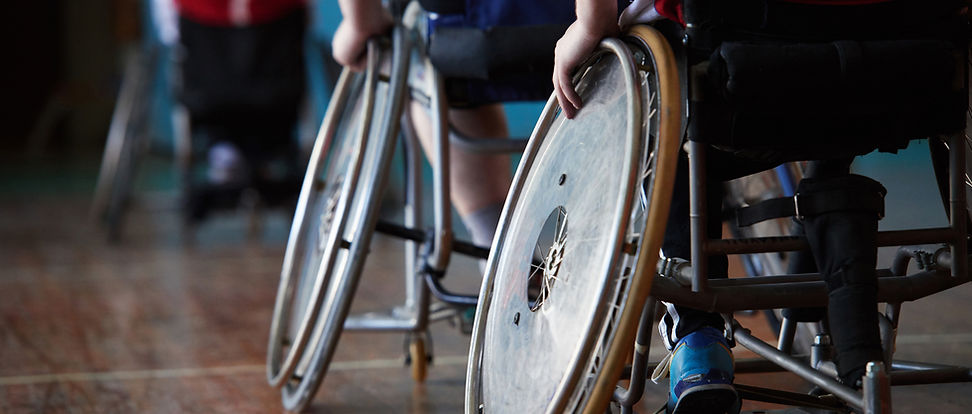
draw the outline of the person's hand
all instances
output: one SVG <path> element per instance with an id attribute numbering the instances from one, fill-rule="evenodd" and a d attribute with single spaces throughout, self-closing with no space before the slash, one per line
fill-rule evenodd
<path id="1" fill-rule="evenodd" d="M 393 25 L 392 17 L 383 8 L 380 13 L 370 13 L 360 21 L 356 22 L 346 19 L 339 24 L 332 41 L 332 55 L 338 63 L 355 71 L 362 71 L 366 63 L 366 45 L 369 38 L 383 34 Z"/>
<path id="2" fill-rule="evenodd" d="M 579 20 L 571 24 L 563 36 L 557 43 L 555 49 L 555 57 L 553 77 L 553 85 L 559 103 L 566 117 L 572 119 L 583 104 L 572 83 L 572 75 L 577 66 L 590 56 L 603 38 L 616 34 L 617 30 L 616 24 L 598 28 L 592 28 L 588 25 Z"/>

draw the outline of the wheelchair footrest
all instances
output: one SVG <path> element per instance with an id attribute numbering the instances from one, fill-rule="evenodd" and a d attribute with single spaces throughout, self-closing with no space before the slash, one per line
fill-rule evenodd
<path id="1" fill-rule="evenodd" d="M 396 307 L 382 312 L 371 312 L 353 315 L 349 315 L 346 319 L 344 325 L 344 330 L 355 331 L 403 331 L 408 332 L 414 330 L 416 325 L 416 319 L 412 313 L 400 307 Z"/>

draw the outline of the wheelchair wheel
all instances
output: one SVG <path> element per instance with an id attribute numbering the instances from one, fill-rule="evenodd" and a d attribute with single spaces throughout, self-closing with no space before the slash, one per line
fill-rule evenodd
<path id="1" fill-rule="evenodd" d="M 342 75 L 326 121 L 318 138 L 304 182 L 289 239 L 272 323 L 268 357 L 268 381 L 275 386 L 280 386 L 296 370 L 299 363 L 306 365 L 306 358 L 302 358 L 318 316 L 323 288 L 336 267 L 335 258 L 340 242 L 337 231 L 351 206 L 348 200 L 354 192 L 349 180 L 360 166 L 363 155 L 359 149 L 364 140 L 360 137 L 370 125 L 360 122 L 366 114 L 372 112 L 373 102 L 364 98 L 365 77 L 346 71 Z"/>
<path id="2" fill-rule="evenodd" d="M 658 259 L 675 171 L 680 121 L 680 96 L 673 55 L 665 40 L 655 30 L 641 26 L 634 31 L 632 41 L 646 46 L 643 52 L 616 39 L 607 40 L 574 82 L 586 105 L 572 121 L 555 111 L 555 98 L 550 99 L 521 162 L 500 225 L 498 241 L 491 252 L 477 310 L 466 380 L 466 412 L 605 412 L 632 343 Z"/>
<path id="3" fill-rule="evenodd" d="M 964 153 L 964 169 L 957 172 L 959 178 L 965 191 L 966 203 L 966 253 L 972 253 L 972 203 L 969 202 L 972 198 L 972 103 L 966 107 L 966 122 L 964 131 L 958 132 L 960 144 Z M 947 216 L 951 215 L 950 178 L 951 174 L 950 159 L 951 144 L 948 136 L 934 137 L 928 141 L 930 156 L 942 203 Z M 968 64 L 965 68 L 966 83 L 972 81 L 972 59 L 967 54 Z M 972 55 L 972 43 L 968 52 Z"/>
<path id="4" fill-rule="evenodd" d="M 394 146 L 397 121 L 401 114 L 403 92 L 401 77 L 393 74 L 391 83 L 378 80 L 379 48 L 376 42 L 370 42 L 368 53 L 369 68 L 363 78 L 346 70 L 341 77 L 312 157 L 314 164 L 308 169 L 291 232 L 272 322 L 268 358 L 268 381 L 281 389 L 284 409 L 298 412 L 309 403 L 321 382 L 337 344 L 367 253 L 377 216 L 380 193 Z"/>
<path id="5" fill-rule="evenodd" d="M 951 167 L 949 161 L 950 146 L 946 137 L 928 139 L 930 155 L 942 202 L 946 214 L 950 214 L 951 210 L 949 180 Z M 961 141 L 965 155 L 965 163 L 964 170 L 959 173 L 964 184 L 967 206 L 966 224 L 967 240 L 971 240 L 966 245 L 967 252 L 972 253 L 972 203 L 968 203 L 972 198 L 972 106 L 966 111 L 966 119 L 967 125 Z"/>
<path id="6" fill-rule="evenodd" d="M 124 214 L 130 201 L 134 184 L 137 164 L 146 143 L 145 127 L 147 122 L 150 81 L 156 53 L 152 50 L 135 52 L 126 59 L 123 79 L 114 110 L 94 192 L 91 210 L 92 217 L 104 221 L 107 228 L 109 241 L 113 242 L 119 240 Z"/>

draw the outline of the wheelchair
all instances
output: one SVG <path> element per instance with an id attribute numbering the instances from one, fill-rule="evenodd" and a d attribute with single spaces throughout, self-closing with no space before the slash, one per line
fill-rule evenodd
<path id="1" fill-rule="evenodd" d="M 90 215 L 97 220 L 103 220 L 110 241 L 117 241 L 120 237 L 124 214 L 132 196 L 137 165 L 149 146 L 149 135 L 148 130 L 151 88 L 158 62 L 163 51 L 161 46 L 145 42 L 125 58 L 122 80 L 113 112 L 92 200 Z"/>
<path id="2" fill-rule="evenodd" d="M 962 140 L 968 105 L 967 23 L 958 18 L 959 1 L 925 8 L 919 13 L 905 13 L 909 19 L 935 21 L 934 27 L 958 28 L 942 37 L 904 29 L 889 40 L 880 38 L 882 23 L 868 23 L 867 14 L 830 15 L 825 6 L 800 5 L 760 14 L 767 2 L 719 2 L 684 0 L 685 27 L 634 26 L 621 38 L 604 40 L 596 53 L 577 71 L 573 82 L 586 105 L 573 121 L 561 116 L 554 97 L 548 101 L 517 170 L 491 251 L 479 298 L 467 368 L 465 412 L 567 412 L 604 413 L 612 403 L 628 413 L 643 394 L 646 378 L 656 364 L 647 359 L 659 301 L 725 314 L 733 340 L 762 358 L 735 361 L 736 372 L 790 371 L 818 388 L 816 393 L 806 394 L 735 384 L 739 397 L 833 412 L 890 413 L 890 385 L 970 382 L 969 368 L 893 360 L 894 340 L 902 302 L 913 301 L 969 282 L 966 141 Z M 762 341 L 730 316 L 733 311 L 825 306 L 828 292 L 821 274 L 778 274 L 754 278 L 707 280 L 707 256 L 790 252 L 808 249 L 805 236 L 784 236 L 711 239 L 706 227 L 711 209 L 707 209 L 707 158 L 720 151 L 742 156 L 779 155 L 773 162 L 856 156 L 878 149 L 889 151 L 917 138 L 928 138 L 949 217 L 948 227 L 878 232 L 877 246 L 901 246 L 891 269 L 877 269 L 878 300 L 888 306 L 879 319 L 885 360 L 868 363 L 861 392 L 836 380 L 827 334 L 817 335 L 809 355 L 792 354 L 793 325 L 785 329 L 777 347 Z M 812 114 L 752 110 L 762 104 L 793 110 L 795 99 L 816 103 L 840 97 L 811 87 L 801 91 L 767 88 L 771 71 L 735 72 L 738 90 L 718 90 L 720 69 L 735 70 L 747 63 L 729 59 L 730 47 L 744 47 L 743 61 L 759 51 L 792 49 L 778 55 L 784 61 L 803 55 L 793 51 L 844 42 L 841 47 L 869 41 L 886 42 L 911 69 L 935 48 L 945 73 L 911 72 L 928 78 L 903 78 L 924 85 L 937 83 L 939 95 L 918 97 L 907 106 L 849 118 L 819 118 L 826 109 Z M 691 261 L 660 257 L 679 155 L 683 147 L 688 155 L 691 239 Z M 854 74 L 880 80 L 877 86 L 892 87 L 906 96 L 912 89 L 872 73 Z M 821 35 L 807 21 L 849 29 Z M 801 196 L 788 197 L 790 215 L 800 216 Z M 802 74 L 826 76 L 823 64 Z M 750 80 L 762 87 L 751 91 L 740 85 Z M 811 59 L 789 66 L 807 69 Z M 918 271 L 908 271 L 910 262 L 919 262 Z M 883 22 L 908 27 L 901 19 Z M 905 52 L 910 41 L 923 45 Z M 539 278 L 540 290 L 529 288 Z"/>
<path id="3" fill-rule="evenodd" d="M 460 73 L 471 65 L 454 57 L 438 59 L 432 50 L 437 47 L 426 43 L 429 11 L 455 12 L 455 2 L 415 1 L 393 1 L 386 4 L 396 22 L 389 39 L 373 39 L 368 42 L 366 71 L 357 74 L 346 68 L 340 76 L 312 152 L 290 232 L 270 329 L 267 363 L 267 382 L 281 390 L 283 407 L 292 412 L 307 407 L 323 380 L 343 331 L 402 333 L 406 334 L 406 358 L 414 380 L 423 382 L 432 356 L 429 323 L 456 320 L 478 303 L 475 295 L 452 292 L 442 282 L 454 252 L 483 261 L 488 256 L 488 248 L 454 238 L 450 192 L 449 146 L 454 145 L 479 153 L 512 153 L 522 151 L 526 139 L 470 138 L 454 130 L 448 123 L 448 105 L 482 99 L 494 103 L 495 94 L 511 93 L 503 101 L 546 97 L 551 89 L 545 73 L 538 92 L 522 92 L 522 79 L 505 78 L 486 89 L 479 88 L 490 74 L 446 78 L 446 73 Z M 387 311 L 352 315 L 350 309 L 375 232 L 404 239 L 404 302 Z M 428 106 L 433 132 L 433 145 L 428 157 L 432 167 L 432 222 L 428 227 L 423 221 L 425 208 L 419 143 L 405 104 L 411 99 Z M 405 170 L 403 219 L 401 224 L 379 218 L 382 196 L 388 184 L 397 142 L 401 142 Z M 546 43 L 551 64 L 554 42 L 567 28 L 566 24 L 538 28 L 539 40 Z M 492 66 L 528 74 L 544 73 L 521 63 L 513 70 L 496 61 Z"/>
<path id="4" fill-rule="evenodd" d="M 106 228 L 109 242 L 120 242 L 126 217 L 134 202 L 140 201 L 136 183 L 146 160 L 161 152 L 167 157 L 171 154 L 179 201 L 195 208 L 186 218 L 184 235 L 192 238 L 194 228 L 206 213 L 222 210 L 242 209 L 249 213 L 250 235 L 258 234 L 260 208 L 268 205 L 292 208 L 300 175 L 280 179 L 255 179 L 240 188 L 200 189 L 204 169 L 205 139 L 199 139 L 203 123 L 227 129 L 241 123 L 240 119 L 226 119 L 240 116 L 238 107 L 234 113 L 225 112 L 229 98 L 214 95 L 212 91 L 188 91 L 181 84 L 184 77 L 171 72 L 180 72 L 178 60 L 186 51 L 163 38 L 157 9 L 150 6 L 150 0 L 139 1 L 145 17 L 145 29 L 140 40 L 126 53 L 121 83 L 111 121 L 91 205 L 90 215 Z M 335 77 L 329 44 L 308 37 L 297 49 L 306 49 L 304 64 L 308 70 L 318 75 L 306 90 L 308 97 L 323 95 L 333 84 Z M 279 156 L 267 163 L 269 169 L 281 169 L 280 164 L 299 166 L 307 154 L 293 138 L 294 143 L 281 150 Z M 250 98 L 257 106 L 273 109 L 285 107 L 288 99 Z M 167 141 L 162 149 L 152 142 L 154 128 L 161 130 Z M 292 133 L 250 132 L 278 140 L 289 138 Z M 296 107 L 300 99 L 294 96 L 289 104 Z M 162 198 L 163 204 L 179 205 Z M 250 114 L 258 113 L 253 108 L 247 108 Z M 304 121 L 295 118 L 294 125 Z M 185 99 L 191 95 L 191 103 Z"/>

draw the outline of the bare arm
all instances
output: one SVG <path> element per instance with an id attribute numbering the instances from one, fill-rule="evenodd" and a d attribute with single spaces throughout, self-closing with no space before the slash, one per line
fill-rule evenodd
<path id="1" fill-rule="evenodd" d="M 618 32 L 617 17 L 617 0 L 576 0 L 576 7 L 577 20 L 570 26 L 564 35 L 557 43 L 555 51 L 555 60 L 553 76 L 553 84 L 560 105 L 568 118 L 573 118 L 584 103 L 574 89 L 571 80 L 571 75 L 576 66 L 589 56 L 603 38 L 614 35 Z"/>
<path id="2" fill-rule="evenodd" d="M 368 38 L 385 33 L 392 26 L 392 19 L 388 12 L 381 6 L 381 0 L 339 0 L 339 5 L 343 18 L 336 31 L 332 43 L 332 53 L 337 62 L 354 70 L 360 70 L 364 68 L 365 48 Z"/>

